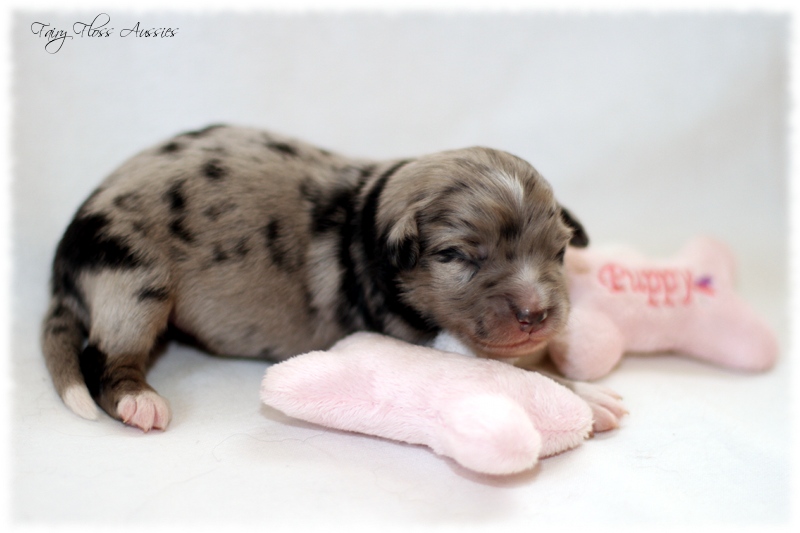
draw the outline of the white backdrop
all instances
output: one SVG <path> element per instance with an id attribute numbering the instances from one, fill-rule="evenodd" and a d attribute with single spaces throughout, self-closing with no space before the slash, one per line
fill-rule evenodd
<path id="1" fill-rule="evenodd" d="M 174 133 L 221 121 L 271 128 L 348 154 L 371 157 L 398 157 L 476 144 L 502 148 L 529 160 L 550 180 L 562 202 L 580 217 L 595 243 L 626 242 L 654 255 L 670 255 L 697 232 L 715 235 L 730 243 L 740 259 L 740 291 L 775 328 L 785 352 L 788 345 L 787 304 L 788 16 L 760 14 L 576 15 L 537 13 L 479 14 L 288 14 L 260 13 L 199 15 L 109 11 L 111 36 L 68 38 L 56 54 L 30 27 L 35 21 L 72 32 L 74 22 L 91 22 L 99 12 L 20 12 L 13 17 L 13 375 L 15 383 L 12 506 L 15 520 L 24 523 L 72 521 L 118 523 L 220 520 L 265 524 L 367 524 L 493 528 L 560 521 L 618 523 L 777 523 L 789 519 L 789 383 L 786 357 L 772 373 L 746 377 L 673 356 L 630 357 L 605 383 L 621 392 L 631 413 L 619 431 L 598 437 L 574 451 L 543 462 L 533 473 L 508 479 L 478 478 L 420 448 L 320 429 L 291 421 L 259 405 L 257 393 L 264 362 L 214 360 L 187 348 L 172 348 L 152 371 L 152 382 L 172 403 L 175 418 L 168 432 L 145 436 L 108 420 L 90 424 L 67 412 L 51 389 L 38 348 L 38 325 L 47 301 L 48 268 L 59 236 L 85 195 L 127 156 Z M 177 27 L 175 38 L 120 37 L 139 21 L 140 28 Z"/>

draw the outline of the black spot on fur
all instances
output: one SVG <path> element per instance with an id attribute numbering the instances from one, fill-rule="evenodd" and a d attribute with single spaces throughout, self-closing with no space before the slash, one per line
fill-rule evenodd
<path id="1" fill-rule="evenodd" d="M 228 254 L 222 248 L 219 244 L 215 244 L 214 251 L 213 261 L 217 263 L 227 261 L 229 258 Z"/>
<path id="2" fill-rule="evenodd" d="M 165 154 L 173 154 L 181 150 L 182 150 L 183 146 L 179 143 L 173 141 L 165 145 L 161 148 L 160 153 Z"/>
<path id="3" fill-rule="evenodd" d="M 209 179 L 214 180 L 219 180 L 225 178 L 228 172 L 226 168 L 221 165 L 221 161 L 218 159 L 212 159 L 205 163 L 202 169 L 203 175 Z"/>
<path id="4" fill-rule="evenodd" d="M 316 199 L 311 213 L 312 223 L 312 231 L 317 234 L 325 233 L 332 230 L 343 227 L 348 218 L 348 214 L 353 210 L 354 195 L 357 191 L 352 188 L 341 188 L 332 194 L 330 200 L 326 202 Z"/>
<path id="5" fill-rule="evenodd" d="M 57 248 L 54 263 L 53 289 L 55 293 L 71 294 L 82 302 L 82 297 L 77 289 L 75 278 L 81 271 L 102 268 L 127 269 L 134 268 L 142 265 L 143 261 L 127 244 L 122 238 L 108 235 L 107 230 L 110 223 L 109 219 L 101 214 L 77 216 L 68 227 Z"/>
<path id="6" fill-rule="evenodd" d="M 180 135 L 187 136 L 193 138 L 198 138 L 206 136 L 209 133 L 217 129 L 222 128 L 227 126 L 223 124 L 213 124 L 201 129 L 193 131 L 186 132 Z"/>
<path id="7" fill-rule="evenodd" d="M 176 180 L 170 187 L 164 195 L 164 199 L 168 202 L 170 209 L 174 212 L 179 212 L 184 210 L 186 206 L 186 199 L 183 190 L 184 180 Z"/>
<path id="8" fill-rule="evenodd" d="M 267 147 L 286 156 L 297 157 L 298 153 L 296 148 L 286 143 L 278 142 L 268 142 Z"/>
<path id="9" fill-rule="evenodd" d="M 248 238 L 243 236 L 236 244 L 233 250 L 234 253 L 241 258 L 243 258 L 249 253 L 249 248 L 247 244 Z"/>
<path id="10" fill-rule="evenodd" d="M 173 219 L 169 226 L 169 230 L 172 235 L 184 242 L 191 244 L 195 241 L 194 235 L 189 232 L 184 225 L 186 219 L 182 216 Z"/>
<path id="11" fill-rule="evenodd" d="M 515 221 L 505 221 L 501 227 L 500 231 L 501 233 L 501 237 L 506 240 L 515 240 L 520 236 L 522 231 L 520 225 Z"/>
<path id="12" fill-rule="evenodd" d="M 151 300 L 153 301 L 162 302 L 169 300 L 169 292 L 167 288 L 163 287 L 149 287 L 142 290 L 138 292 L 137 297 L 140 302 Z"/>
<path id="13" fill-rule="evenodd" d="M 366 179 L 374 173 L 376 169 L 376 165 L 372 164 L 369 164 L 364 166 L 360 168 L 359 169 L 360 176 L 362 180 Z"/>
<path id="14" fill-rule="evenodd" d="M 142 198 L 140 194 L 135 192 L 130 192 L 116 195 L 112 201 L 114 206 L 124 211 L 133 212 L 140 211 L 142 207 Z"/>
<path id="15" fill-rule="evenodd" d="M 102 352 L 95 346 L 90 344 L 83 349 L 79 357 L 79 362 L 81 371 L 84 377 L 84 380 L 92 396 L 96 398 L 100 395 L 103 375 L 105 371 L 107 359 L 106 354 Z"/>
<path id="16" fill-rule="evenodd" d="M 264 229 L 266 244 L 273 262 L 280 269 L 288 273 L 296 272 L 300 266 L 299 261 L 293 260 L 291 250 L 282 233 L 282 224 L 277 220 L 271 220 Z"/>

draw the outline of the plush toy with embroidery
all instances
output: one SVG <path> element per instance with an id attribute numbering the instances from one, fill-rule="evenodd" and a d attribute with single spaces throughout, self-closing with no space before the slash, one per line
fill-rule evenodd
<path id="1" fill-rule="evenodd" d="M 337 429 L 358 432 L 413 444 L 422 444 L 474 471 L 491 474 L 511 474 L 534 467 L 539 458 L 555 454 L 577 446 L 591 433 L 593 422 L 592 406 L 573 391 L 540 374 L 523 370 L 499 361 L 473 358 L 407 343 L 375 333 L 356 333 L 340 341 L 329 350 L 310 352 L 269 367 L 262 382 L 261 397 L 266 404 L 296 418 Z M 600 429 L 612 428 L 625 412 L 617 396 L 606 389 L 589 384 L 594 405 L 602 404 L 614 422 Z"/>
<path id="2" fill-rule="evenodd" d="M 575 447 L 592 432 L 615 428 L 626 411 L 613 391 L 589 383 L 572 383 L 571 390 L 540 374 L 517 368 L 504 362 L 467 357 L 471 352 L 447 332 L 440 334 L 432 348 L 416 346 L 374 333 L 355 333 L 330 349 L 298 356 L 268 368 L 261 387 L 262 401 L 290 416 L 337 429 L 359 432 L 409 443 L 423 444 L 475 471 L 492 474 L 509 474 L 532 468 L 540 458 Z M 612 370 L 626 352 L 680 352 L 726 367 L 754 371 L 772 367 L 779 351 L 773 332 L 734 292 L 734 259 L 728 247 L 712 239 L 696 238 L 671 260 L 653 261 L 631 251 L 600 252 L 592 249 L 568 249 L 565 259 L 572 309 L 565 331 L 548 344 L 551 359 L 566 377 L 583 380 L 598 379 Z"/>
<path id="3" fill-rule="evenodd" d="M 669 260 L 653 261 L 634 252 L 617 250 L 606 254 L 593 249 L 569 249 L 565 257 L 571 304 L 571 311 L 566 329 L 548 345 L 550 357 L 561 372 L 570 379 L 594 380 L 607 374 L 616 366 L 625 352 L 677 352 L 725 367 L 749 371 L 760 371 L 770 368 L 776 360 L 778 347 L 775 335 L 734 291 L 735 259 L 727 246 L 711 238 L 698 237 L 689 242 L 677 256 Z"/>

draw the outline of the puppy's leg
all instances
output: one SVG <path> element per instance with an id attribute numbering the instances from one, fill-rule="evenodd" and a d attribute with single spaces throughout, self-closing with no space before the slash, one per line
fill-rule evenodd
<path id="1" fill-rule="evenodd" d="M 593 416 L 593 432 L 601 432 L 611 430 L 619 427 L 619 421 L 627 412 L 618 394 L 611 389 L 592 383 L 574 381 L 567 379 L 560 375 L 550 360 L 546 358 L 547 352 L 547 345 L 531 354 L 508 362 L 522 369 L 538 372 L 548 377 L 572 391 L 590 406 Z M 443 350 L 474 357 L 474 353 L 459 340 L 449 332 L 445 331 L 437 336 L 433 343 L 432 347 Z"/>
<path id="2" fill-rule="evenodd" d="M 88 388 L 97 403 L 111 416 L 142 430 L 165 429 L 170 419 L 170 411 L 167 403 L 144 379 L 158 335 L 166 328 L 172 304 L 167 272 L 149 269 L 121 270 L 109 270 L 84 275 L 82 282 L 91 311 L 91 323 L 88 342 L 80 356 L 80 365 Z"/>
<path id="3" fill-rule="evenodd" d="M 593 417 L 593 432 L 602 432 L 619 428 L 619 420 L 628 412 L 623 405 L 621 396 L 609 388 L 593 383 L 573 381 L 559 376 L 553 373 L 539 370 L 539 372 L 549 377 L 555 381 L 571 390 L 588 404 L 592 411 Z"/>
<path id="4" fill-rule="evenodd" d="M 543 353 L 538 353 L 528 357 L 521 358 L 513 363 L 517 367 L 540 373 L 569 389 L 586 402 L 592 410 L 593 418 L 593 432 L 597 433 L 619 428 L 619 420 L 628 412 L 623 405 L 621 396 L 609 388 L 593 383 L 570 380 L 562 376 L 549 358 L 542 358 Z"/>

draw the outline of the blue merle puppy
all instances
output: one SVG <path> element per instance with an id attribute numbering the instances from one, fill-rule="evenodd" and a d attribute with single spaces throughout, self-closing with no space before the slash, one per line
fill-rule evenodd
<path id="1" fill-rule="evenodd" d="M 536 351 L 565 324 L 569 306 L 562 262 L 567 244 L 585 246 L 589 240 L 579 222 L 557 203 L 548 184 L 529 163 L 505 152 L 477 147 L 408 159 L 381 161 L 348 158 L 277 134 L 242 127 L 212 126 L 172 138 L 138 154 L 112 173 L 81 206 L 58 245 L 53 266 L 52 297 L 43 326 L 43 353 L 57 391 L 72 411 L 90 420 L 97 417 L 96 403 L 111 416 L 143 430 L 164 429 L 170 420 L 169 404 L 148 385 L 145 375 L 154 353 L 167 334 L 177 333 L 215 354 L 280 359 L 323 348 L 359 329 L 380 332 L 414 343 L 427 343 L 444 328 L 477 353 L 493 357 L 516 357 Z"/>

